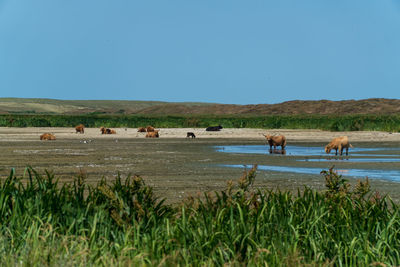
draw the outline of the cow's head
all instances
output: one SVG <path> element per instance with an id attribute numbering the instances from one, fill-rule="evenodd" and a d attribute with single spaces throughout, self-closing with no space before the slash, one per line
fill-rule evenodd
<path id="1" fill-rule="evenodd" d="M 331 148 L 328 144 L 326 147 L 325 145 L 325 151 L 328 155 L 331 151 Z"/>
<path id="2" fill-rule="evenodd" d="M 267 141 L 273 140 L 272 139 L 273 136 L 269 134 L 265 134 L 267 135 L 264 135 Z"/>

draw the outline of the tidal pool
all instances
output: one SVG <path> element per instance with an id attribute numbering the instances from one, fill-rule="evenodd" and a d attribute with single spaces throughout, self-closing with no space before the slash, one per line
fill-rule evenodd
<path id="1" fill-rule="evenodd" d="M 235 153 L 265 154 L 270 155 L 269 146 L 261 145 L 236 145 L 234 146 L 217 146 L 215 147 L 218 152 Z M 296 146 L 290 145 L 286 147 L 286 156 L 325 156 L 334 155 L 334 149 L 331 154 L 326 154 L 323 146 L 314 147 Z M 353 156 L 360 156 L 367 155 L 368 152 L 385 150 L 396 150 L 395 148 L 384 148 L 386 149 L 380 148 L 349 148 L 349 154 Z M 280 155 L 278 154 L 270 154 L 273 155 Z M 400 151 L 400 147 L 399 149 L 396 149 Z"/>
<path id="2" fill-rule="evenodd" d="M 276 172 L 297 173 L 319 175 L 322 169 L 328 169 L 331 165 L 336 165 L 335 170 L 340 174 L 344 176 L 355 177 L 368 177 L 374 179 L 380 179 L 400 182 L 400 171 L 398 163 L 400 162 L 400 148 L 394 147 L 358 147 L 349 149 L 349 156 L 337 156 L 333 153 L 327 155 L 324 151 L 323 146 L 306 146 L 294 145 L 286 146 L 286 155 L 271 153 L 269 151 L 269 146 L 261 145 L 236 145 L 234 146 L 218 146 L 214 148 L 219 152 L 241 154 L 260 154 L 265 155 L 265 164 L 259 164 L 257 169 L 262 170 Z M 241 167 L 250 165 L 239 165 L 223 165 L 231 167 Z"/>
<path id="3" fill-rule="evenodd" d="M 337 173 L 343 176 L 348 176 L 362 178 L 369 177 L 367 178 L 389 180 L 393 181 L 400 182 L 400 170 L 384 170 L 362 169 L 334 169 Z M 306 174 L 314 174 L 319 175 L 322 169 L 318 168 L 291 167 L 281 166 L 277 166 L 259 165 L 257 169 L 262 170 L 280 172 L 288 172 Z M 245 167 L 249 169 L 252 167 L 249 165 L 225 165 L 228 167 L 242 168 Z"/>

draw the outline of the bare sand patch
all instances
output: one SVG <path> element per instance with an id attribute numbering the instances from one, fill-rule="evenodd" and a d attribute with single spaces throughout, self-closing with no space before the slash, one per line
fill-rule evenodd
<path id="1" fill-rule="evenodd" d="M 203 128 L 159 128 L 160 138 L 186 138 L 186 132 L 194 132 L 197 138 L 211 138 L 234 139 L 265 140 L 263 134 L 281 134 L 285 135 L 288 141 L 305 142 L 328 142 L 333 138 L 339 136 L 347 135 L 351 142 L 367 142 L 371 141 L 392 142 L 400 142 L 400 133 L 395 133 L 379 131 L 364 131 L 334 132 L 318 130 L 298 129 L 261 129 L 239 128 L 225 128 L 217 132 L 208 132 Z M 71 128 L 51 127 L 38 127 L 16 128 L 0 127 L 0 141 L 18 141 L 39 140 L 40 135 L 47 132 L 55 134 L 58 139 L 98 139 L 96 138 L 109 139 L 144 138 L 146 133 L 139 133 L 136 128 L 114 128 L 118 134 L 112 135 L 102 135 L 99 128 L 85 128 L 85 134 L 75 133 L 75 129 Z"/>
<path id="2" fill-rule="evenodd" d="M 400 169 L 400 163 L 392 163 L 326 162 L 304 162 L 296 161 L 296 157 L 272 157 L 260 154 L 222 153 L 216 151 L 215 146 L 246 145 L 264 145 L 266 150 L 264 133 L 283 134 L 287 137 L 288 143 L 303 142 L 305 146 L 319 146 L 323 152 L 323 146 L 335 136 L 347 135 L 352 143 L 360 142 L 369 147 L 369 142 L 387 143 L 386 147 L 400 147 L 400 134 L 374 131 L 356 132 L 332 132 L 316 130 L 246 129 L 223 129 L 219 132 L 207 132 L 203 129 L 195 128 L 160 128 L 160 139 L 145 138 L 145 133 L 138 133 L 136 128 L 114 128 L 118 133 L 114 135 L 102 135 L 99 128 L 86 128 L 84 134 L 75 133 L 74 128 L 11 128 L 1 127 L 0 132 L 0 178 L 5 178 L 14 167 L 18 176 L 22 176 L 26 167 L 31 166 L 41 173 L 48 170 L 54 173 L 61 182 L 71 182 L 74 176 L 82 170 L 88 174 L 87 182 L 95 184 L 103 178 L 111 180 L 119 173 L 124 177 L 130 174 L 137 174 L 142 176 L 148 184 L 152 186 L 157 194 L 173 202 L 191 194 L 199 192 L 219 190 L 225 188 L 227 180 L 240 178 L 243 168 L 228 168 L 224 165 L 240 165 L 265 164 L 285 166 L 308 166 L 318 168 L 322 170 L 331 167 L 333 163 L 338 168 L 357 168 L 362 167 L 387 169 L 391 168 Z M 319 175 L 314 175 L 259 171 L 255 186 L 262 188 L 277 188 L 297 191 L 306 185 L 316 189 L 324 189 L 324 179 Z M 400 183 L 382 180 L 375 180 L 373 187 L 400 199 Z M 58 138 L 54 141 L 40 141 L 39 136 L 46 132 L 53 133 Z M 193 140 L 185 137 L 187 132 L 194 132 L 198 138 Z"/>

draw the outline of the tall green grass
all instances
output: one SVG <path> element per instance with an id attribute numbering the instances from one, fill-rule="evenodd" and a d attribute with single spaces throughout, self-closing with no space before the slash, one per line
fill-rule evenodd
<path id="1" fill-rule="evenodd" d="M 348 115 L 344 116 L 334 115 L 292 115 L 270 116 L 254 116 L 250 117 L 242 116 L 153 116 L 131 115 L 98 115 L 94 114 L 86 115 L 24 115 L 12 114 L 10 115 L 0 115 L 0 127 L 73 127 L 82 123 L 87 127 L 140 127 L 150 125 L 160 128 L 200 127 L 204 128 L 213 125 L 221 125 L 226 128 L 257 128 L 290 129 L 318 129 L 336 131 L 356 131 L 365 130 L 400 131 L 400 115 Z"/>
<path id="2" fill-rule="evenodd" d="M 139 177 L 135 176 L 123 179 L 119 176 L 110 183 L 102 179 L 96 186 L 86 185 L 84 172 L 77 176 L 72 184 L 60 184 L 51 173 L 47 172 L 43 176 L 31 169 L 27 169 L 25 177 L 16 177 L 13 171 L 0 185 L 0 257 L 2 265 L 18 266 L 45 265 L 100 265 L 115 266 L 136 265 L 183 266 L 221 266 L 225 264 L 257 266 L 267 264 L 271 266 L 318 265 L 367 266 L 374 264 L 398 265 L 400 261 L 400 227 L 399 206 L 388 199 L 370 191 L 368 180 L 359 183 L 353 188 L 331 169 L 322 173 L 326 180 L 327 190 L 319 193 L 308 188 L 294 195 L 289 192 L 258 190 L 251 188 L 257 172 L 255 167 L 244 173 L 237 183 L 230 181 L 225 190 L 189 198 L 181 204 L 171 206 L 156 198 L 151 188 Z"/>

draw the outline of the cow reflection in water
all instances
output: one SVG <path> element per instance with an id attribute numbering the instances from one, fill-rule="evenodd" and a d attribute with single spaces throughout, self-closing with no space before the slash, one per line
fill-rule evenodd
<path id="1" fill-rule="evenodd" d="M 286 150 L 284 149 L 270 149 L 269 152 L 271 154 L 279 154 L 286 155 Z"/>

